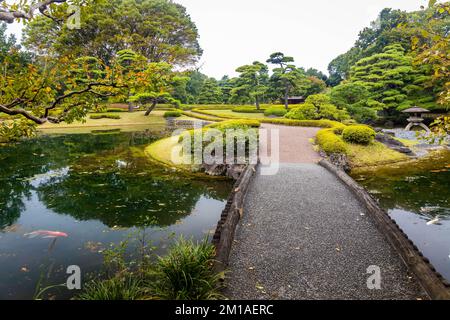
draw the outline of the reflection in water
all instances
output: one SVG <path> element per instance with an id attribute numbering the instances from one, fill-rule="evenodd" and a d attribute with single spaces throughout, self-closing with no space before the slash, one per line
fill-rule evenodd
<path id="1" fill-rule="evenodd" d="M 387 210 L 391 215 L 442 275 L 450 280 L 450 150 L 434 153 L 431 158 L 425 158 L 404 164 L 391 165 L 368 169 L 360 169 L 353 172 L 352 176 L 380 201 L 380 205 Z"/>
<path id="2" fill-rule="evenodd" d="M 84 274 L 98 271 L 102 261 L 101 251 L 110 243 L 122 241 L 138 228 L 143 229 L 158 248 L 156 253 L 163 253 L 170 242 L 171 233 L 201 239 L 215 227 L 232 185 L 230 181 L 220 181 L 204 180 L 177 173 L 148 161 L 143 152 L 144 146 L 158 138 L 154 132 L 119 133 L 94 134 L 47 136 L 0 148 L 0 266 L 0 299 L 21 298 L 31 298 L 44 267 L 52 266 L 47 285 L 65 282 L 65 268 L 69 265 L 80 265 Z M 31 238 L 23 236 L 37 230 L 63 231 L 69 237 L 59 238 L 52 248 L 50 257 L 48 248 L 53 240 L 42 237 Z M 70 297 L 72 293 L 62 291 L 56 297 Z"/>

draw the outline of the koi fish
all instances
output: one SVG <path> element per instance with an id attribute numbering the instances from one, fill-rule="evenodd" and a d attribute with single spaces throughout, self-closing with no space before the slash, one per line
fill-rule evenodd
<path id="1" fill-rule="evenodd" d="M 426 223 L 427 225 L 431 225 L 438 224 L 439 220 L 440 221 L 439 217 L 437 217 L 431 220 Z"/>
<path id="2" fill-rule="evenodd" d="M 56 231 L 42 230 L 39 230 L 24 234 L 24 236 L 30 238 L 34 238 L 40 236 L 42 236 L 42 238 L 53 238 L 64 237 L 68 237 L 68 234 L 67 234 L 63 232 Z"/>

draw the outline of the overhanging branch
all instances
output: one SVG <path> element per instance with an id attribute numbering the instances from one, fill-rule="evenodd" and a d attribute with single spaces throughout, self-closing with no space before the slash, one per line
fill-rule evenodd
<path id="1" fill-rule="evenodd" d="M 30 6 L 30 7 L 27 11 L 23 10 L 11 10 L 7 7 L 3 8 L 0 8 L 0 20 L 9 23 L 13 23 L 15 19 L 22 19 L 29 20 L 33 19 L 36 11 L 39 10 L 43 15 L 49 16 L 46 12 L 49 5 L 56 3 L 64 3 L 68 0 L 44 0 Z M 0 1 L 1 3 L 5 1 Z"/>

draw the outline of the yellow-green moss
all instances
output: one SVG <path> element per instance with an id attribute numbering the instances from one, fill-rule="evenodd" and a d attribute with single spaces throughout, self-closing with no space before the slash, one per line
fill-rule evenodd
<path id="1" fill-rule="evenodd" d="M 409 157 L 403 154 L 389 148 L 383 144 L 379 142 L 373 142 L 368 145 L 362 145 L 346 143 L 347 153 L 350 162 L 352 167 L 362 167 L 373 166 L 397 162 L 401 161 L 405 161 L 409 159 Z"/>

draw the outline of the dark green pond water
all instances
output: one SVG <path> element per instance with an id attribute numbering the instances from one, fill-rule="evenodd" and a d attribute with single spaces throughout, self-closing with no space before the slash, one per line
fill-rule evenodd
<path id="1" fill-rule="evenodd" d="M 42 287 L 66 282 L 66 266 L 79 265 L 84 276 L 101 270 L 103 258 L 102 251 L 112 243 L 117 243 L 128 238 L 132 233 L 141 232 L 155 245 L 157 254 L 163 254 L 172 241 L 179 235 L 200 240 L 211 234 L 215 227 L 232 186 L 232 182 L 197 178 L 177 173 L 148 161 L 143 152 L 145 146 L 159 138 L 160 132 L 147 131 L 126 133 L 47 136 L 0 148 L 0 299 L 29 299 L 33 297 L 39 277 L 43 277 Z M 68 237 L 53 239 L 38 237 L 31 238 L 25 235 L 36 230 L 49 230 L 67 233 Z M 75 293 L 66 289 L 59 289 L 50 293 L 58 298 L 69 298 Z"/>
<path id="2" fill-rule="evenodd" d="M 352 173 L 353 177 L 378 199 L 380 203 L 396 221 L 406 234 L 411 238 L 426 257 L 428 257 L 437 270 L 448 280 L 450 280 L 450 151 L 442 151 L 429 158 L 425 158 L 407 164 L 384 166 L 368 170 L 360 170 Z"/>

